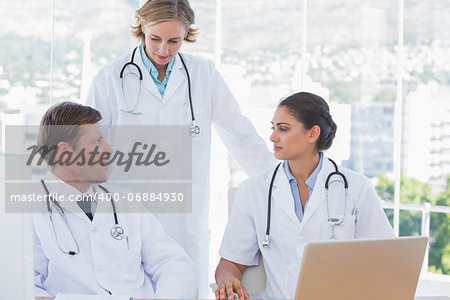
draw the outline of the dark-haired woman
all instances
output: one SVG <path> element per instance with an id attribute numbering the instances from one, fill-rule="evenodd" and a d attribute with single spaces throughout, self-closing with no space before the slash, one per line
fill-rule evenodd
<path id="1" fill-rule="evenodd" d="M 225 290 L 232 298 L 232 290 L 238 294 L 240 299 L 249 298 L 246 289 L 239 281 L 246 266 L 258 265 L 258 251 L 261 251 L 267 279 L 266 287 L 259 298 L 293 299 L 304 247 L 307 242 L 319 240 L 394 237 L 394 233 L 371 183 L 365 176 L 337 165 L 322 153 L 331 146 L 337 127 L 330 114 L 328 105 L 320 96 L 303 92 L 289 96 L 280 103 L 272 120 L 273 132 L 270 139 L 274 146 L 275 157 L 282 161 L 276 169 L 265 172 L 242 183 L 236 194 L 233 210 L 227 225 L 220 250 L 221 260 L 216 270 L 216 279 L 218 286 L 216 293 L 216 299 L 225 299 Z M 268 192 L 273 180 L 270 219 L 270 235 L 266 236 L 268 204 Z M 331 175 L 328 181 L 328 192 L 325 187 L 328 175 L 337 171 L 343 174 Z M 345 189 L 345 179 L 349 185 L 346 193 Z"/>

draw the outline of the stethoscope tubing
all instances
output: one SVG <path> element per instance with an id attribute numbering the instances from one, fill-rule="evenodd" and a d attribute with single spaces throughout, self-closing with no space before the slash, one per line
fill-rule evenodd
<path id="1" fill-rule="evenodd" d="M 268 198 L 267 220 L 265 236 L 265 238 L 263 242 L 263 247 L 268 247 L 270 243 L 270 235 L 271 215 L 271 202 L 273 185 L 277 172 L 282 162 L 278 164 L 273 173 L 269 187 Z"/>
<path id="2" fill-rule="evenodd" d="M 121 82 L 122 95 L 123 101 L 126 109 L 124 112 L 135 114 L 142 114 L 139 112 L 134 112 L 139 102 L 142 85 L 143 76 L 140 68 L 134 61 L 135 54 L 139 46 L 133 50 L 130 62 L 125 63 L 121 70 L 119 75 Z M 125 70 L 128 66 L 134 66 L 138 70 L 139 74 L 139 90 L 138 95 L 133 107 L 130 110 L 127 103 L 124 90 L 123 78 L 124 78 L 123 74 Z M 200 127 L 196 125 L 195 113 L 192 99 L 191 84 L 191 80 L 189 72 L 185 62 L 181 53 L 178 51 L 178 55 L 181 61 L 187 76 L 188 85 L 189 107 L 190 105 L 191 121 L 190 132 L 192 137 L 200 133 Z"/>
<path id="3" fill-rule="evenodd" d="M 57 236 L 55 227 L 54 222 L 52 217 L 53 211 L 51 208 L 49 198 L 52 197 L 43 179 L 40 180 L 40 181 L 47 195 L 46 203 L 47 205 L 47 209 L 49 213 L 49 216 L 56 242 L 57 242 L 58 246 L 63 253 L 66 254 L 70 255 L 74 255 L 79 253 L 79 246 L 69 225 L 69 223 L 63 209 L 62 208 L 56 201 L 50 200 L 55 203 L 55 205 L 57 208 L 59 213 L 62 217 L 67 227 L 68 228 L 73 240 L 75 241 L 76 251 L 71 250 L 69 251 L 64 250 L 61 246 L 59 240 L 58 236 Z"/>
<path id="4" fill-rule="evenodd" d="M 120 79 L 123 79 L 123 74 L 127 66 L 131 65 L 135 67 L 138 70 L 139 74 L 139 80 L 142 81 L 143 79 L 142 71 L 138 65 L 134 63 L 134 57 L 136 52 L 138 48 L 137 46 L 132 52 L 131 61 L 125 64 L 122 68 L 120 74 Z"/>
<path id="5" fill-rule="evenodd" d="M 327 159 L 334 165 L 335 171 L 331 172 L 327 177 L 325 183 L 328 220 L 328 221 L 332 223 L 333 229 L 334 231 L 334 226 L 338 226 L 342 224 L 344 220 L 346 213 L 347 198 L 348 192 L 348 183 L 345 175 L 341 172 L 339 170 L 336 163 L 330 158 Z M 331 219 L 329 210 L 328 201 L 328 193 L 330 180 L 332 176 L 339 176 L 343 178 L 345 191 L 344 208 L 344 214 L 342 219 L 335 221 L 332 217 Z M 262 243 L 263 247 L 265 248 L 269 247 L 270 243 L 270 236 L 271 214 L 271 204 L 273 184 L 277 173 L 280 166 L 283 162 L 278 164 L 274 170 L 269 187 L 268 196 L 266 227 L 265 237 Z M 331 238 L 335 238 L 332 234 Z"/>
<path id="6" fill-rule="evenodd" d="M 47 208 L 55 237 L 59 248 L 64 254 L 73 255 L 78 254 L 80 250 L 79 247 L 64 211 L 60 204 L 56 201 L 55 201 L 53 197 L 50 193 L 43 179 L 40 180 L 40 181 L 47 195 L 46 200 Z M 73 239 L 77 249 L 76 251 L 71 250 L 67 251 L 62 248 L 59 242 L 52 216 L 53 212 L 50 203 L 51 202 L 54 204 L 58 210 L 59 214 L 61 215 Z M 115 204 L 114 200 L 110 200 L 113 211 L 114 221 L 114 225 L 111 229 L 111 236 L 116 239 L 119 240 L 123 239 L 124 231 L 122 227 L 120 227 L 119 223 Z M 104 186 L 98 185 L 99 188 L 103 190 L 106 194 L 110 195 L 110 193 Z M 113 233 L 113 229 L 120 234 L 115 237 Z"/>
<path id="7" fill-rule="evenodd" d="M 192 122 L 195 122 L 194 108 L 193 106 L 191 90 L 191 86 L 190 75 L 187 68 L 181 53 L 178 52 L 178 54 L 185 70 L 187 76 L 188 84 L 188 91 L 189 99 L 191 114 L 191 118 Z"/>
<path id="8" fill-rule="evenodd" d="M 114 221 L 116 226 L 119 225 L 118 218 L 116 211 L 116 207 L 113 199 L 110 200 L 111 203 L 111 207 L 112 205 L 113 211 Z M 104 187 L 100 185 L 98 185 L 99 188 L 103 190 L 106 194 L 110 195 L 110 192 Z"/>

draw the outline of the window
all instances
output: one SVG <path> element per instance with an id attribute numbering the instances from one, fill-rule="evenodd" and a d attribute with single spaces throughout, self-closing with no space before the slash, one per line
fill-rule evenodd
<path id="1" fill-rule="evenodd" d="M 281 98 L 295 91 L 304 90 L 316 93 L 328 100 L 338 127 L 338 134 L 329 153 L 336 161 L 371 178 L 392 222 L 399 224 L 399 235 L 430 234 L 430 246 L 427 264 L 430 272 L 450 275 L 450 149 L 450 30 L 450 0 L 423 1 L 415 0 L 382 1 L 359 0 L 314 1 L 300 0 L 191 0 L 200 34 L 196 44 L 183 44 L 182 51 L 194 53 L 213 60 L 233 91 L 244 113 L 252 120 L 258 132 L 269 143 L 270 123 L 275 107 Z M 135 24 L 134 11 L 142 4 L 139 0 L 61 1 L 20 1 L 1 1 L 1 10 L 5 12 L 0 32 L 4 46 L 0 50 L 0 120 L 3 132 L 4 124 L 37 124 L 50 102 L 66 100 L 80 101 L 86 94 L 93 75 L 109 61 L 132 50 L 138 43 L 129 33 L 128 25 Z M 220 224 L 216 223 L 226 204 L 228 186 L 237 185 L 246 177 L 234 164 L 222 159 L 223 165 L 214 167 L 211 212 L 218 233 L 214 234 L 212 253 L 216 251 L 226 218 Z M 213 154 L 220 158 L 227 154 L 215 137 L 213 141 Z M 399 212 L 393 210 L 396 196 L 399 203 Z M 215 258 L 211 258 L 211 268 L 216 263 Z M 4 148 L 0 139 L 0 149 Z"/>

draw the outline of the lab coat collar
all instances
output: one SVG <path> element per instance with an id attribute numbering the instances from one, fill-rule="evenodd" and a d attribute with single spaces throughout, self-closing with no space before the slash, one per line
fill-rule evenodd
<path id="1" fill-rule="evenodd" d="M 163 99 L 164 102 L 172 96 L 182 83 L 186 80 L 187 76 L 180 58 L 178 54 L 177 54 L 174 59 L 174 63 L 172 69 Z M 186 88 L 186 98 L 187 100 L 189 96 L 188 93 L 187 95 L 188 91 Z M 183 56 L 183 58 L 186 64 L 187 66 L 187 64 L 185 56 Z"/>
<path id="2" fill-rule="evenodd" d="M 143 55 L 144 52 L 145 54 L 145 50 L 142 44 L 139 46 L 139 50 L 141 54 L 141 57 L 143 61 L 144 65 L 149 73 L 151 74 L 153 80 L 159 76 L 159 72 L 153 63 L 148 57 L 147 54 Z M 167 80 L 165 79 L 171 76 L 170 75 L 174 62 L 175 58 L 172 58 L 168 64 L 166 74 L 162 82 L 162 83 Z"/>
<path id="3" fill-rule="evenodd" d="M 66 183 L 57 177 L 53 172 L 49 171 L 43 178 L 44 182 L 48 189 L 51 194 L 55 194 L 62 195 L 66 201 L 59 202 L 60 206 L 63 208 L 64 212 L 70 212 L 79 217 L 91 222 L 84 212 L 81 209 L 75 200 L 69 201 L 69 197 L 74 197 L 77 195 L 82 195 L 82 193 L 70 185 Z M 88 191 L 90 194 L 98 192 L 100 193 L 101 191 L 96 184 L 92 184 Z M 105 209 L 102 202 L 106 201 L 97 201 L 97 211 L 102 211 Z M 54 206 L 54 204 L 51 204 L 54 212 L 58 211 Z"/>
<path id="4" fill-rule="evenodd" d="M 304 217 L 301 223 L 301 230 L 305 225 L 317 211 L 325 200 L 326 193 L 325 188 L 325 184 L 326 178 L 330 172 L 336 171 L 335 170 L 333 165 L 324 154 L 322 164 L 322 168 L 317 177 L 317 179 L 307 207 L 304 213 Z"/>
<path id="5" fill-rule="evenodd" d="M 280 206 L 282 210 L 295 224 L 299 224 L 299 221 L 295 213 L 294 201 L 291 190 L 290 185 L 282 164 L 278 169 L 273 185 L 272 194 L 272 208 L 276 205 Z M 269 187 L 273 175 L 273 171 L 267 175 L 266 180 Z"/>
<path id="6" fill-rule="evenodd" d="M 161 101 L 162 101 L 162 97 L 157 87 L 146 68 L 143 62 L 143 59 L 140 52 L 138 47 L 136 51 L 135 58 L 134 62 L 138 65 L 141 70 L 143 78 L 142 83 L 143 88 L 145 88 L 152 93 Z M 131 59 L 131 53 L 130 55 L 130 61 Z M 169 81 L 170 83 L 170 79 L 169 77 Z M 142 100 L 146 100 L 148 99 L 144 99 Z"/>
<path id="7" fill-rule="evenodd" d="M 324 154 L 323 156 L 322 167 L 317 177 L 313 191 L 308 201 L 308 204 L 304 212 L 304 216 L 300 225 L 300 231 L 310 219 L 314 215 L 325 200 L 325 189 L 324 187 L 327 175 L 335 170 L 333 165 Z M 290 219 L 298 225 L 299 221 L 295 213 L 294 201 L 287 176 L 282 165 L 278 168 L 276 177 L 274 181 L 272 193 L 273 193 L 272 201 L 277 201 L 277 203 Z M 266 176 L 267 185 L 269 186 L 273 175 L 273 171 Z"/>
<path id="8" fill-rule="evenodd" d="M 143 76 L 143 87 L 150 91 L 152 93 L 161 101 L 167 101 L 175 92 L 185 79 L 187 75 L 183 73 L 183 65 L 178 55 L 175 56 L 173 65 L 164 96 L 162 97 L 157 87 L 147 70 L 143 62 L 143 59 L 139 50 L 136 51 L 135 62 L 140 68 Z M 187 64 L 185 56 L 184 57 L 185 63 Z M 188 97 L 187 93 L 185 97 Z"/>

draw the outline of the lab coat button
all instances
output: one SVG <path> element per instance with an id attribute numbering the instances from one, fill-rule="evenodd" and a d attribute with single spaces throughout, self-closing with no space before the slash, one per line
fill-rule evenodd
<path id="1" fill-rule="evenodd" d="M 91 231 L 94 232 L 96 231 L 96 229 L 93 225 L 93 227 L 91 227 Z"/>
<path id="2" fill-rule="evenodd" d="M 104 269 L 102 268 L 104 267 L 100 266 L 97 268 L 97 272 L 100 273 L 102 273 Z"/>

